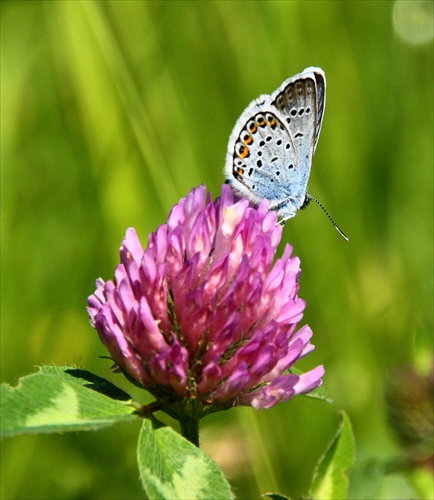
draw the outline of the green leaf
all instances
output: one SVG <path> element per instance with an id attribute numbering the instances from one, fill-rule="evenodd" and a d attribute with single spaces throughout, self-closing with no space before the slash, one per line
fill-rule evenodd
<path id="1" fill-rule="evenodd" d="M 355 447 L 354 440 L 354 436 L 349 418 L 345 413 L 342 413 L 342 420 L 337 432 L 332 442 L 324 455 L 321 459 L 314 474 L 309 497 L 315 500 L 322 499 L 333 499 L 335 500 L 347 498 L 349 480 L 345 472 L 354 464 Z"/>
<path id="2" fill-rule="evenodd" d="M 37 373 L 20 378 L 17 387 L 11 387 L 5 383 L 1 385 L 1 437 L 35 433 L 47 433 L 95 429 L 111 425 L 120 421 L 137 419 L 131 398 L 125 393 L 108 381 L 87 371 L 72 367 L 60 366 L 42 366 Z"/>
<path id="3" fill-rule="evenodd" d="M 233 499 L 229 485 L 218 466 L 202 451 L 169 427 L 163 427 L 153 419 L 144 419 L 138 445 L 138 462 L 143 485 L 148 498 L 169 499 L 202 499 L 206 498 L 219 499 Z"/>

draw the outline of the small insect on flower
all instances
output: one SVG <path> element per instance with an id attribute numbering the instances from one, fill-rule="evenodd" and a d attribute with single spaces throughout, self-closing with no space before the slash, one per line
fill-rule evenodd
<path id="1" fill-rule="evenodd" d="M 324 71 L 317 67 L 308 67 L 301 73 L 287 79 L 270 95 L 262 95 L 250 103 L 238 119 L 230 136 L 224 172 L 226 181 L 237 196 L 248 198 L 253 205 L 258 205 L 262 199 L 269 200 L 269 210 L 274 210 L 281 219 L 280 224 L 295 216 L 298 210 L 304 208 L 313 200 L 321 207 L 341 236 L 348 242 L 347 237 L 334 221 L 323 205 L 314 197 L 307 193 L 307 186 L 314 154 L 319 137 L 325 107 L 326 81 Z"/>

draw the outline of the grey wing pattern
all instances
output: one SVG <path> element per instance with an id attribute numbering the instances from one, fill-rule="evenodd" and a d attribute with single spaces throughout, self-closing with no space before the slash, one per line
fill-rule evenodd
<path id="1" fill-rule="evenodd" d="M 318 68 L 308 68 L 300 74 L 290 78 L 283 83 L 280 88 L 273 93 L 271 97 L 272 104 L 277 107 L 285 118 L 285 123 L 294 139 L 300 138 L 304 136 L 304 143 L 312 148 L 312 155 L 315 150 L 320 132 L 325 105 L 325 76 L 323 71 Z"/>

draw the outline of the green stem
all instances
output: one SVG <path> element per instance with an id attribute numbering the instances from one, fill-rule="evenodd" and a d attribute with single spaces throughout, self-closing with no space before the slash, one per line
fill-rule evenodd
<path id="1" fill-rule="evenodd" d="M 181 432 L 182 436 L 189 440 L 193 444 L 199 448 L 199 419 L 187 418 L 183 418 L 185 419 L 180 420 Z"/>

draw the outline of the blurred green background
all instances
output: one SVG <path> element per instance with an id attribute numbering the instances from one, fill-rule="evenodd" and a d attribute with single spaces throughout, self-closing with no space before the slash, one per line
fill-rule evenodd
<path id="1" fill-rule="evenodd" d="M 205 182 L 214 197 L 219 194 L 228 137 L 238 116 L 253 98 L 276 89 L 284 79 L 312 65 L 322 67 L 327 77 L 327 106 L 308 191 L 320 199 L 350 238 L 349 245 L 341 238 L 314 203 L 285 226 L 282 239 L 291 243 L 303 266 L 300 295 L 308 302 L 304 319 L 313 329 L 316 350 L 298 365 L 303 371 L 322 363 L 326 366 L 325 387 L 334 405 L 300 398 L 267 411 L 239 408 L 204 419 L 201 434 L 202 446 L 223 467 L 239 498 L 256 498 L 268 491 L 279 491 L 298 498 L 307 490 L 315 464 L 335 432 L 340 408 L 350 413 L 357 439 L 357 459 L 388 459 L 402 453 L 387 423 L 383 389 L 391 368 L 410 365 L 426 374 L 432 363 L 433 205 L 433 79 L 432 2 L 299 1 L 259 2 L 22 1 L 1 3 L 2 153 L 2 348 L 1 381 L 16 385 L 18 377 L 34 371 L 41 363 L 76 364 L 115 382 L 140 400 L 144 397 L 119 375 L 113 375 L 95 331 L 89 326 L 85 306 L 97 277 L 112 278 L 125 228 L 134 225 L 144 244 L 148 234 L 164 221 L 171 207 L 193 187 Z M 134 454 L 139 425 L 124 424 L 98 432 L 13 438 L 2 442 L 2 498 L 87 499 L 143 498 Z"/>

